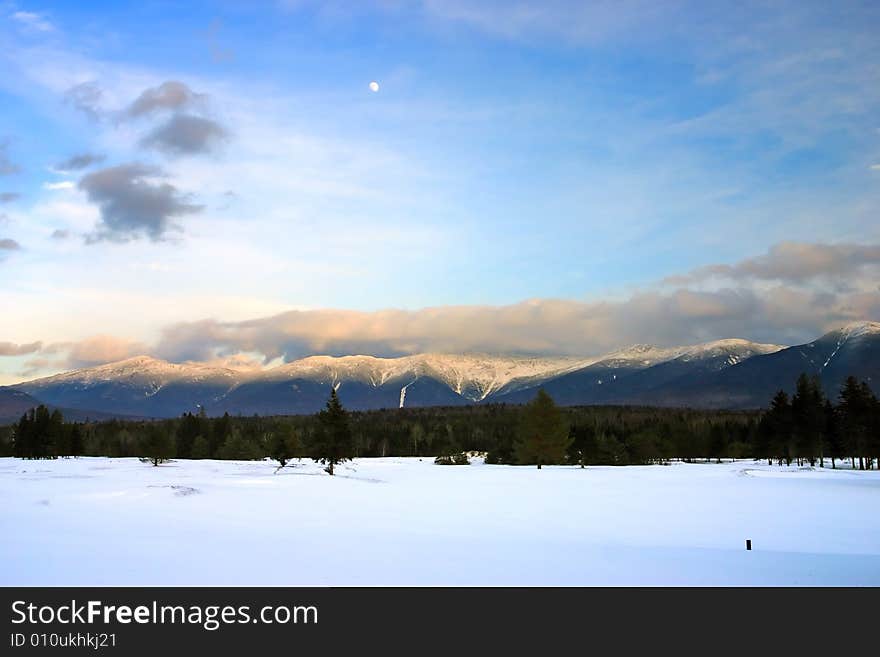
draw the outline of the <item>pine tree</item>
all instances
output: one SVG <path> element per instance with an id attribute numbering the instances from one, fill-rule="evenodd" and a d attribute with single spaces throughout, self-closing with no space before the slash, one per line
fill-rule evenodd
<path id="1" fill-rule="evenodd" d="M 278 430 L 268 435 L 266 440 L 268 453 L 271 458 L 279 463 L 276 472 L 287 465 L 288 462 L 298 454 L 301 448 L 299 437 L 295 430 L 286 431 L 282 430 Z"/>
<path id="2" fill-rule="evenodd" d="M 201 433 L 199 424 L 201 420 L 189 412 L 183 414 L 176 433 L 177 439 L 177 456 L 180 458 L 190 458 L 192 455 L 193 446 L 195 438 Z"/>
<path id="3" fill-rule="evenodd" d="M 810 465 L 814 465 L 817 456 L 821 456 L 821 450 L 824 434 L 824 396 L 820 382 L 817 377 L 810 378 L 803 372 L 798 378 L 796 384 L 796 392 L 792 400 L 791 405 L 798 461 L 803 458 L 808 460 Z"/>
<path id="4" fill-rule="evenodd" d="M 877 401 L 867 384 L 858 382 L 854 377 L 850 376 L 846 380 L 840 394 L 840 400 L 838 406 L 838 413 L 839 425 L 845 449 L 855 465 L 855 458 L 859 459 L 860 469 L 865 469 L 865 456 L 871 452 L 872 432 L 872 418 Z"/>
<path id="5" fill-rule="evenodd" d="M 569 426 L 552 399 L 544 390 L 540 388 L 534 400 L 527 405 L 523 412 L 518 430 L 518 438 L 515 448 L 518 463 L 527 464 L 536 463 L 539 470 L 543 464 L 551 464 L 563 462 L 572 439 L 569 434 Z"/>
<path id="6" fill-rule="evenodd" d="M 45 432 L 44 440 L 47 457 L 53 458 L 58 455 L 67 455 L 65 452 L 69 451 L 65 439 L 65 430 L 63 416 L 60 410 L 56 409 L 51 412 Z"/>
<path id="7" fill-rule="evenodd" d="M 762 417 L 759 431 L 764 432 L 769 437 L 770 449 L 770 454 L 776 454 L 780 461 L 785 460 L 786 465 L 790 465 L 792 457 L 793 423 L 792 411 L 788 395 L 781 389 L 776 394 L 771 402 L 770 410 Z"/>
<path id="8" fill-rule="evenodd" d="M 57 410 L 50 414 L 49 409 L 43 405 L 39 406 L 25 413 L 14 428 L 13 438 L 14 442 L 14 455 L 21 458 L 34 459 L 55 458 L 63 426 L 63 417 Z"/>
<path id="9" fill-rule="evenodd" d="M 338 398 L 336 391 L 333 389 L 325 408 L 318 413 L 318 427 L 312 437 L 310 448 L 310 455 L 312 459 L 327 466 L 325 469 L 330 475 L 334 474 L 335 465 L 350 459 L 354 457 L 354 442 L 347 414 Z"/>
<path id="10" fill-rule="evenodd" d="M 70 447 L 70 456 L 75 457 L 75 458 L 83 455 L 85 448 L 85 442 L 82 429 L 79 423 L 73 425 L 71 432 Z"/>
<path id="11" fill-rule="evenodd" d="M 13 429 L 13 456 L 20 458 L 29 458 L 31 447 L 31 425 L 33 414 L 33 408 L 23 415 Z"/>
<path id="12" fill-rule="evenodd" d="M 866 436 L 864 442 L 864 449 L 866 468 L 872 470 L 874 457 L 880 455 L 880 436 L 877 435 L 880 430 L 880 403 L 872 391 L 867 382 L 863 381 L 860 384 L 861 396 L 864 404 L 863 413 L 863 420 Z M 880 458 L 878 458 L 878 467 L 880 467 Z"/>
<path id="13" fill-rule="evenodd" d="M 245 439 L 237 427 L 233 427 L 228 436 L 219 450 L 219 455 L 221 459 L 232 460 L 254 460 L 262 458 L 262 454 L 257 445 L 252 442 Z"/>
<path id="14" fill-rule="evenodd" d="M 844 448 L 840 433 L 839 421 L 836 410 L 830 400 L 826 399 L 824 406 L 825 422 L 824 420 L 825 430 L 823 450 L 823 454 L 831 458 L 832 468 L 836 470 L 836 460 L 844 458 Z"/>
<path id="15" fill-rule="evenodd" d="M 191 459 L 206 459 L 210 457 L 210 446 L 207 440 L 201 435 L 197 435 L 193 441 L 191 452 Z"/>
<path id="16" fill-rule="evenodd" d="M 223 416 L 208 423 L 212 426 L 212 431 L 208 434 L 201 434 L 208 436 L 209 442 L 209 450 L 211 454 L 218 455 L 221 448 L 228 438 L 232 429 L 232 419 L 226 411 Z M 204 420 L 204 416 L 200 415 L 200 420 Z"/>
<path id="17" fill-rule="evenodd" d="M 140 445 L 141 456 L 143 460 L 151 462 L 153 466 L 157 466 L 162 463 L 171 459 L 174 454 L 174 442 L 166 427 L 159 423 L 152 423 L 146 427 L 146 433 Z"/>

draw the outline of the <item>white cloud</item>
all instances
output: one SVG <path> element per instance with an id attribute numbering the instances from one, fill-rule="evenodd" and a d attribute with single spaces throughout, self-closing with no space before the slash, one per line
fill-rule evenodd
<path id="1" fill-rule="evenodd" d="M 55 29 L 53 24 L 46 18 L 44 14 L 25 11 L 16 11 L 10 15 L 10 18 L 21 26 L 27 31 L 36 32 L 51 32 Z"/>
<path id="2" fill-rule="evenodd" d="M 43 183 L 43 188 L 47 190 L 55 191 L 62 190 L 69 190 L 74 188 L 75 184 L 71 181 L 61 181 L 59 182 L 49 182 Z"/>

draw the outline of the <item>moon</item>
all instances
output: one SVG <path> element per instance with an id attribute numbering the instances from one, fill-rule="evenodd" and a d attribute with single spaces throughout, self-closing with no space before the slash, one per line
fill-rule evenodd
<path id="1" fill-rule="evenodd" d="M 369 89 L 373 92 L 378 92 L 379 90 L 379 86 L 378 82 L 374 81 L 369 82 Z"/>

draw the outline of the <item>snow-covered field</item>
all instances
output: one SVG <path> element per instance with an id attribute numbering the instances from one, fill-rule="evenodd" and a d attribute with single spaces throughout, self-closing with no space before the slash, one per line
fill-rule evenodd
<path id="1" fill-rule="evenodd" d="M 156 468 L 133 459 L 87 458 L 32 462 L 0 458 L 0 585 L 252 584 L 257 585 L 596 585 L 880 585 L 880 472 L 784 468 L 751 462 L 641 467 L 546 467 L 542 469 L 474 464 L 469 467 L 435 466 L 430 458 L 363 459 L 342 466 L 334 478 L 306 460 L 277 473 L 270 462 L 176 461 Z M 744 550 L 745 539 L 753 540 L 753 551 Z"/>

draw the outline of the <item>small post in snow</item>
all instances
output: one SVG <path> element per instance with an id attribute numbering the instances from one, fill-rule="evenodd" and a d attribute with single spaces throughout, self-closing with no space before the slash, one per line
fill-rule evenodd
<path id="1" fill-rule="evenodd" d="M 746 539 L 746 549 L 747 551 L 751 551 L 752 547 L 752 543 L 751 539 Z"/>

